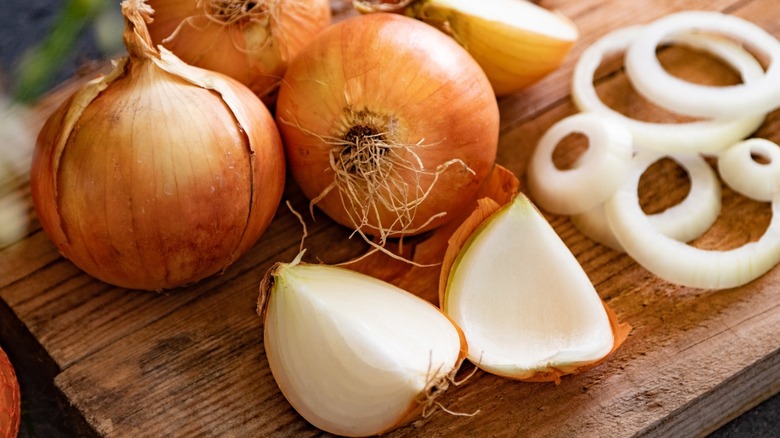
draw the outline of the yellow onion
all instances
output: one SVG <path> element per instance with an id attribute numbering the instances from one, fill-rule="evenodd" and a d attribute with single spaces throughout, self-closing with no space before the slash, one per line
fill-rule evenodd
<path id="1" fill-rule="evenodd" d="M 468 51 L 485 71 L 497 95 L 506 95 L 533 84 L 560 66 L 579 36 L 576 25 L 562 14 L 548 10 L 525 0 L 383 0 L 377 5 L 375 1 L 353 0 L 356 10 L 365 13 L 380 10 L 402 12 L 436 27 L 452 37 Z"/>
<path id="2" fill-rule="evenodd" d="M 333 219 L 366 235 L 389 237 L 415 234 L 439 226 L 463 209 L 483 185 L 495 162 L 499 123 L 497 103 L 487 78 L 471 57 L 450 38 L 417 20 L 394 14 L 370 14 L 356 16 L 332 26 L 321 34 L 290 64 L 280 88 L 276 114 L 293 177 L 307 197 Z"/>
<path id="3" fill-rule="evenodd" d="M 522 192 L 504 207 L 487 198 L 481 199 L 478 208 L 462 224 L 450 240 L 440 276 L 440 299 L 442 310 L 463 330 L 468 346 L 468 359 L 485 371 L 509 378 L 527 381 L 560 381 L 561 376 L 579 373 L 602 362 L 624 342 L 632 327 L 618 322 L 616 314 L 603 302 L 580 264 L 550 224 Z"/>
<path id="4" fill-rule="evenodd" d="M 153 11 L 140 0 L 127 0 L 121 4 L 127 22 L 124 37 L 130 56 L 119 60 L 111 73 L 90 82 L 72 95 L 47 121 L 39 134 L 31 170 L 31 188 L 35 209 L 44 230 L 64 256 L 92 276 L 111 284 L 134 289 L 159 290 L 188 284 L 225 269 L 253 245 L 271 221 L 280 200 L 284 182 L 284 159 L 280 139 L 269 111 L 249 89 L 227 76 L 186 65 L 165 49 L 153 49 L 145 25 Z"/>
<path id="5" fill-rule="evenodd" d="M 187 63 L 228 75 L 245 84 L 268 103 L 272 102 L 273 96 L 289 62 L 316 34 L 331 23 L 330 4 L 327 0 L 147 0 L 155 11 L 155 21 L 148 26 L 154 44 L 162 44 Z"/>
<path id="6" fill-rule="evenodd" d="M 13 367 L 4 351 L 0 348 L 0 437 L 16 437 L 19 430 L 21 414 L 21 401 L 19 384 Z"/>
<path id="7" fill-rule="evenodd" d="M 370 436 L 386 432 L 432 412 L 437 406 L 436 398 L 448 388 L 465 354 L 465 340 L 456 325 L 430 303 L 399 288 L 372 277 L 339 267 L 301 263 L 300 255 L 291 263 L 277 263 L 267 273 L 262 283 L 258 309 L 264 323 L 264 343 L 267 360 L 275 381 L 290 404 L 309 422 L 322 430 L 341 436 Z"/>

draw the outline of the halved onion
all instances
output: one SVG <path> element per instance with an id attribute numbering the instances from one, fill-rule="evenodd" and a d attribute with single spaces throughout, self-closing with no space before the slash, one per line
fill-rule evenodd
<path id="1" fill-rule="evenodd" d="M 461 361 L 464 342 L 459 329 L 433 305 L 388 283 L 344 268 L 300 263 L 300 256 L 291 263 L 277 263 L 267 274 L 261 286 L 259 309 L 264 319 L 264 341 L 266 354 L 274 379 L 289 402 L 305 419 L 320 429 L 342 436 L 363 436 L 380 434 L 411 420 L 432 404 L 433 397 L 445 388 Z"/>
<path id="2" fill-rule="evenodd" d="M 735 191 L 745 196 L 758 201 L 769 202 L 780 192 L 780 147 L 775 143 L 766 139 L 758 138 L 752 138 L 734 145 L 720 154 L 718 158 L 718 170 L 725 183 Z M 765 159 L 766 163 L 757 161 L 754 156 L 760 159 Z"/>
<path id="3" fill-rule="evenodd" d="M 628 170 L 632 152 L 632 143 L 631 132 L 620 123 L 594 113 L 581 113 L 563 119 L 555 124 L 543 135 L 535 150 L 528 168 L 528 181 L 529 189 L 538 205 L 549 212 L 560 214 L 572 214 L 585 211 L 605 201 L 609 198 L 622 183 Z M 558 169 L 553 161 L 553 153 L 560 141 L 573 133 L 580 133 L 588 138 L 588 148 L 576 161 L 572 169 Z"/>
<path id="4" fill-rule="evenodd" d="M 735 16 L 709 11 L 686 11 L 665 16 L 646 25 L 632 41 L 626 53 L 625 64 L 629 79 L 640 94 L 656 104 L 676 113 L 699 117 L 733 118 L 766 113 L 780 106 L 780 41 L 755 24 Z M 656 55 L 656 48 L 667 36 L 686 32 L 707 32 L 727 35 L 751 46 L 768 56 L 770 64 L 762 76 L 748 83 L 719 87 L 699 85 L 672 76 L 661 65 Z"/>
<path id="5" fill-rule="evenodd" d="M 708 289 L 721 289 L 741 286 L 759 277 L 780 262 L 780 195 L 772 200 L 772 218 L 768 228 L 759 240 L 731 250 L 707 250 L 688 245 L 665 235 L 655 227 L 641 209 L 637 191 L 639 180 L 648 161 L 657 159 L 657 155 L 640 153 L 635 158 L 635 164 L 625 185 L 604 205 L 610 226 L 626 253 L 646 269 L 664 280 L 685 286 Z"/>
<path id="6" fill-rule="evenodd" d="M 617 120 L 631 130 L 635 147 L 651 149 L 666 152 L 697 152 L 712 153 L 720 151 L 743 139 L 756 130 L 763 122 L 766 113 L 742 115 L 736 118 L 699 121 L 684 123 L 651 123 L 630 118 L 607 106 L 599 98 L 593 83 L 595 72 L 605 56 L 624 51 L 640 32 L 643 27 L 633 26 L 612 31 L 587 48 L 577 61 L 572 82 L 572 98 L 576 106 L 582 111 L 592 111 Z M 763 75 L 763 69 L 756 59 L 743 48 L 725 39 L 712 36 L 693 34 L 676 34 L 664 42 L 681 45 L 711 54 L 722 60 L 738 71 L 745 83 L 752 83 Z"/>

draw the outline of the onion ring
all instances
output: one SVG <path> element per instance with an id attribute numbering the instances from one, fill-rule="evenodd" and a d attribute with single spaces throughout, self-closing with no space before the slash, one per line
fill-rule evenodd
<path id="1" fill-rule="evenodd" d="M 683 286 L 706 289 L 717 289 L 738 287 L 758 278 L 780 262 L 780 195 L 772 200 L 772 218 L 768 227 L 759 240 L 731 250 L 707 250 L 694 247 L 668 237 L 657 230 L 643 212 L 639 203 L 637 190 L 644 162 L 655 158 L 646 154 L 638 154 L 635 158 L 637 166 L 632 167 L 626 184 L 605 204 L 605 209 L 611 228 L 628 255 L 653 274 L 667 281 Z"/>
<path id="2" fill-rule="evenodd" d="M 762 138 L 752 138 L 734 145 L 720 154 L 718 158 L 718 170 L 724 182 L 736 192 L 755 200 L 769 203 L 780 191 L 780 146 L 773 142 Z M 757 155 L 767 160 L 767 164 L 762 164 L 754 159 L 752 155 Z"/>
<path id="3" fill-rule="evenodd" d="M 623 182 L 628 171 L 632 153 L 632 135 L 623 125 L 594 113 L 580 113 L 563 119 L 552 126 L 541 138 L 529 164 L 528 173 L 528 186 L 538 205 L 547 211 L 558 214 L 573 214 L 587 210 L 607 200 Z M 553 162 L 552 155 L 559 142 L 571 133 L 580 133 L 588 137 L 589 147 L 576 161 L 573 168 L 564 170 L 558 169 Z"/>
<path id="4" fill-rule="evenodd" d="M 633 40 L 626 51 L 625 66 L 630 80 L 637 91 L 650 101 L 673 112 L 697 117 L 734 118 L 750 114 L 766 113 L 780 106 L 780 41 L 753 23 L 737 17 L 716 12 L 689 11 L 668 15 L 645 26 Z M 757 48 L 770 58 L 770 63 L 765 73 L 757 80 L 736 85 L 716 87 L 691 83 L 670 75 L 661 65 L 656 55 L 656 48 L 667 36 L 685 32 L 694 32 L 705 31 L 726 35 Z"/>
<path id="5" fill-rule="evenodd" d="M 666 157 L 673 160 L 688 173 L 691 187 L 683 201 L 660 212 L 646 216 L 655 230 L 672 239 L 682 242 L 689 242 L 701 236 L 715 223 L 721 211 L 721 194 L 720 183 L 715 173 L 709 165 L 699 154 L 678 154 Z M 603 204 L 571 217 L 572 223 L 585 235 L 595 241 L 618 251 L 625 251 L 611 229 Z M 632 165 L 640 176 L 656 161 L 665 156 L 650 152 L 643 152 L 633 159 Z"/>
<path id="6" fill-rule="evenodd" d="M 605 57 L 610 54 L 625 51 L 630 43 L 640 31 L 642 27 L 636 26 L 616 30 L 607 34 L 586 49 L 579 58 L 575 67 L 572 86 L 572 97 L 577 107 L 582 111 L 596 112 L 615 119 L 626 125 L 632 131 L 635 147 L 651 149 L 666 152 L 695 152 L 712 153 L 720 151 L 743 139 L 753 132 L 763 123 L 765 114 L 753 115 L 726 120 L 720 119 L 682 123 L 655 123 L 640 121 L 626 116 L 605 105 L 598 96 L 593 83 L 595 72 Z M 682 45 L 714 55 L 738 71 L 745 82 L 749 83 L 761 77 L 764 73 L 762 67 L 752 55 L 741 47 L 726 39 L 702 35 L 685 34 L 674 36 L 669 42 Z"/>

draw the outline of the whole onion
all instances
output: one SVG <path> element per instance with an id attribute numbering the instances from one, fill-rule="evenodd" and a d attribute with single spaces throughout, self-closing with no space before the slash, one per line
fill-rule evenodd
<path id="1" fill-rule="evenodd" d="M 495 162 L 498 137 L 499 119 L 496 99 L 488 79 L 470 55 L 449 37 L 422 22 L 395 14 L 378 13 L 350 18 L 325 30 L 291 62 L 280 88 L 276 114 L 292 175 L 307 197 L 333 219 L 364 234 L 385 238 L 416 234 L 437 227 L 466 207 L 487 178 Z"/>
<path id="2" fill-rule="evenodd" d="M 154 21 L 148 25 L 153 43 L 163 45 L 187 63 L 231 76 L 246 85 L 268 103 L 272 102 L 278 85 L 290 60 L 319 32 L 331 23 L 330 1 L 324 0 L 148 0 L 148 4 L 155 10 Z"/>
<path id="3" fill-rule="evenodd" d="M 64 256 L 92 276 L 118 286 L 135 289 L 158 290 L 185 285 L 224 270 L 255 243 L 271 221 L 282 195 L 285 167 L 283 151 L 272 117 L 259 99 L 246 87 L 226 76 L 186 65 L 165 49 L 154 49 L 145 26 L 153 11 L 141 0 L 127 0 L 121 4 L 126 23 L 124 38 L 130 56 L 119 61 L 111 73 L 90 82 L 71 96 L 47 121 L 39 135 L 31 169 L 31 187 L 35 209 L 44 230 Z"/>

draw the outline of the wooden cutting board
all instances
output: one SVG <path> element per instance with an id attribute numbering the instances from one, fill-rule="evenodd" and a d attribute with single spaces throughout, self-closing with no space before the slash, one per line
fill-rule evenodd
<path id="1" fill-rule="evenodd" d="M 100 434 L 110 437 L 174 436 L 271 437 L 324 435 L 297 415 L 276 388 L 263 351 L 261 322 L 255 311 L 259 282 L 264 272 L 276 261 L 289 261 L 297 254 L 302 232 L 299 222 L 286 208 L 280 208 L 272 225 L 253 249 L 223 274 L 190 287 L 161 294 L 122 290 L 94 280 L 62 258 L 40 228 L 30 206 L 31 228 L 24 240 L 0 250 L 0 295 L 62 369 L 55 383 Z M 629 257 L 592 242 L 575 230 L 567 217 L 546 216 L 582 264 L 604 300 L 634 329 L 625 344 L 607 362 L 581 375 L 565 377 L 559 385 L 515 382 L 480 372 L 439 399 L 450 411 L 479 413 L 467 418 L 439 411 L 387 435 L 392 436 L 586 436 L 703 436 L 780 390 L 780 267 L 743 287 L 718 292 L 673 286 L 650 274 Z M 717 10 L 748 19 L 780 38 L 780 9 L 775 0 L 697 0 L 638 2 L 599 0 L 554 0 L 537 2 L 547 8 L 559 10 L 576 22 L 582 35 L 564 66 L 541 82 L 521 92 L 500 99 L 501 131 L 498 161 L 523 180 L 527 164 L 538 138 L 555 122 L 576 112 L 569 97 L 572 69 L 579 54 L 602 35 L 618 27 L 644 23 L 677 10 Z M 694 244 L 707 248 L 730 249 L 759 237 L 770 221 L 769 205 L 746 200 L 724 187 L 723 214 L 714 227 Z M 630 89 L 619 57 L 607 60 L 597 73 L 596 85 L 602 99 L 625 113 L 645 120 L 672 121 L 677 119 L 646 103 Z M 307 259 L 338 263 L 360 254 L 366 247 L 321 214 L 309 226 Z M 684 172 L 667 162 L 653 168 L 641 182 L 642 205 L 649 211 L 662 209 L 683 198 L 688 183 Z M 677 48 L 663 49 L 658 55 L 669 69 L 687 78 L 732 84 L 738 78 L 714 61 Z M 774 111 L 755 135 L 780 142 L 780 120 Z M 283 195 L 298 211 L 305 211 L 307 202 L 291 181 Z M 333 1 L 336 19 L 353 14 L 347 1 Z M 28 178 L 21 174 L 15 183 L 24 199 L 29 202 Z M 570 156 L 579 145 L 569 141 Z M 31 125 L 40 124 L 41 111 Z"/>

